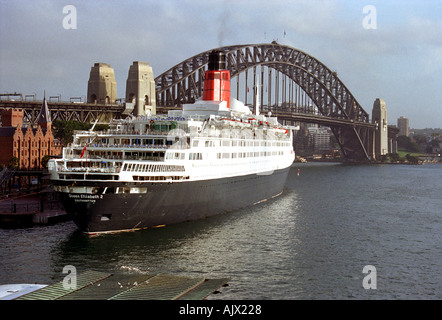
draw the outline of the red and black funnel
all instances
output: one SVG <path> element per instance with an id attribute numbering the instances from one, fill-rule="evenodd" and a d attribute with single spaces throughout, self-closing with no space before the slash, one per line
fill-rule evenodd
<path id="1" fill-rule="evenodd" d="M 226 57 L 224 52 L 218 51 L 212 51 L 209 55 L 208 69 L 205 74 L 204 84 L 203 99 L 205 101 L 226 101 L 229 108 L 230 92 L 230 74 L 229 70 L 226 70 Z"/>

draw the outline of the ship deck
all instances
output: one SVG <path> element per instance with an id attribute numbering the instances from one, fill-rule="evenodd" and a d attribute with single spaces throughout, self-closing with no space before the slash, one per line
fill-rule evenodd
<path id="1" fill-rule="evenodd" d="M 202 277 L 196 278 L 165 274 L 115 274 L 93 271 L 86 271 L 77 275 L 77 282 L 75 288 L 68 289 L 63 286 L 63 281 L 50 285 L 44 287 L 23 295 L 16 298 L 16 300 L 201 300 L 218 290 L 221 286 L 226 286 L 229 279 L 224 278 L 220 279 L 207 279 Z"/>

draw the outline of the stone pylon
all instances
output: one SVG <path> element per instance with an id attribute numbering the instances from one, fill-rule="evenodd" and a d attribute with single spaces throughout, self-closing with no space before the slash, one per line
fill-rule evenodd
<path id="1" fill-rule="evenodd" d="M 374 151 L 376 159 L 379 159 L 380 156 L 387 155 L 389 149 L 388 144 L 388 132 L 387 113 L 386 104 L 383 99 L 377 98 L 374 102 L 372 112 L 372 123 L 378 124 L 375 131 L 374 144 Z"/>
<path id="2" fill-rule="evenodd" d="M 104 63 L 95 63 L 90 72 L 90 77 L 88 83 L 87 103 L 106 104 L 115 104 L 117 99 L 117 90 L 114 71 L 112 67 L 108 64 Z"/>
<path id="3" fill-rule="evenodd" d="M 156 104 L 155 85 L 154 76 L 152 68 L 149 64 L 144 62 L 134 61 L 129 70 L 126 85 L 126 113 L 129 113 L 132 108 L 132 113 L 136 116 L 150 114 L 156 114 Z"/>

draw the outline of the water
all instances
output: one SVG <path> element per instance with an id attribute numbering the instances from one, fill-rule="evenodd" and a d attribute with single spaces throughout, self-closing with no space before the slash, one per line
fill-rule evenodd
<path id="1" fill-rule="evenodd" d="M 309 163 L 294 165 L 289 175 L 284 194 L 278 198 L 247 209 L 203 220 L 151 230 L 90 237 L 78 232 L 74 224 L 69 222 L 56 225 L 12 230 L 0 230 L 0 283 L 53 283 L 63 280 L 62 268 L 67 265 L 74 265 L 78 272 L 89 270 L 117 273 L 165 273 L 212 278 L 226 277 L 231 279 L 227 288 L 223 288 L 221 294 L 209 296 L 209 299 L 442 299 L 442 212 L 441 207 L 442 165 L 413 166 L 407 165 L 356 165 Z M 364 289 L 363 282 L 365 276 L 373 277 L 374 273 L 363 273 L 363 267 L 370 264 L 376 268 L 376 289 Z"/>

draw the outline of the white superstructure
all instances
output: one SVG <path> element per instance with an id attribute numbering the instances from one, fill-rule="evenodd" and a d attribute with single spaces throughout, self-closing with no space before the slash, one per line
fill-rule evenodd
<path id="1" fill-rule="evenodd" d="M 107 132 L 81 131 L 75 132 L 73 143 L 64 149 L 62 159 L 50 161 L 51 180 L 78 180 L 127 181 L 178 182 L 219 178 L 253 174 L 270 174 L 275 170 L 285 168 L 291 165 L 294 159 L 294 153 L 292 143 L 292 128 L 280 125 L 275 117 L 253 114 L 239 101 L 231 98 L 231 108 L 227 109 L 224 102 L 203 101 L 183 106 L 183 110 L 173 110 L 167 115 L 145 116 L 114 121 Z"/>

